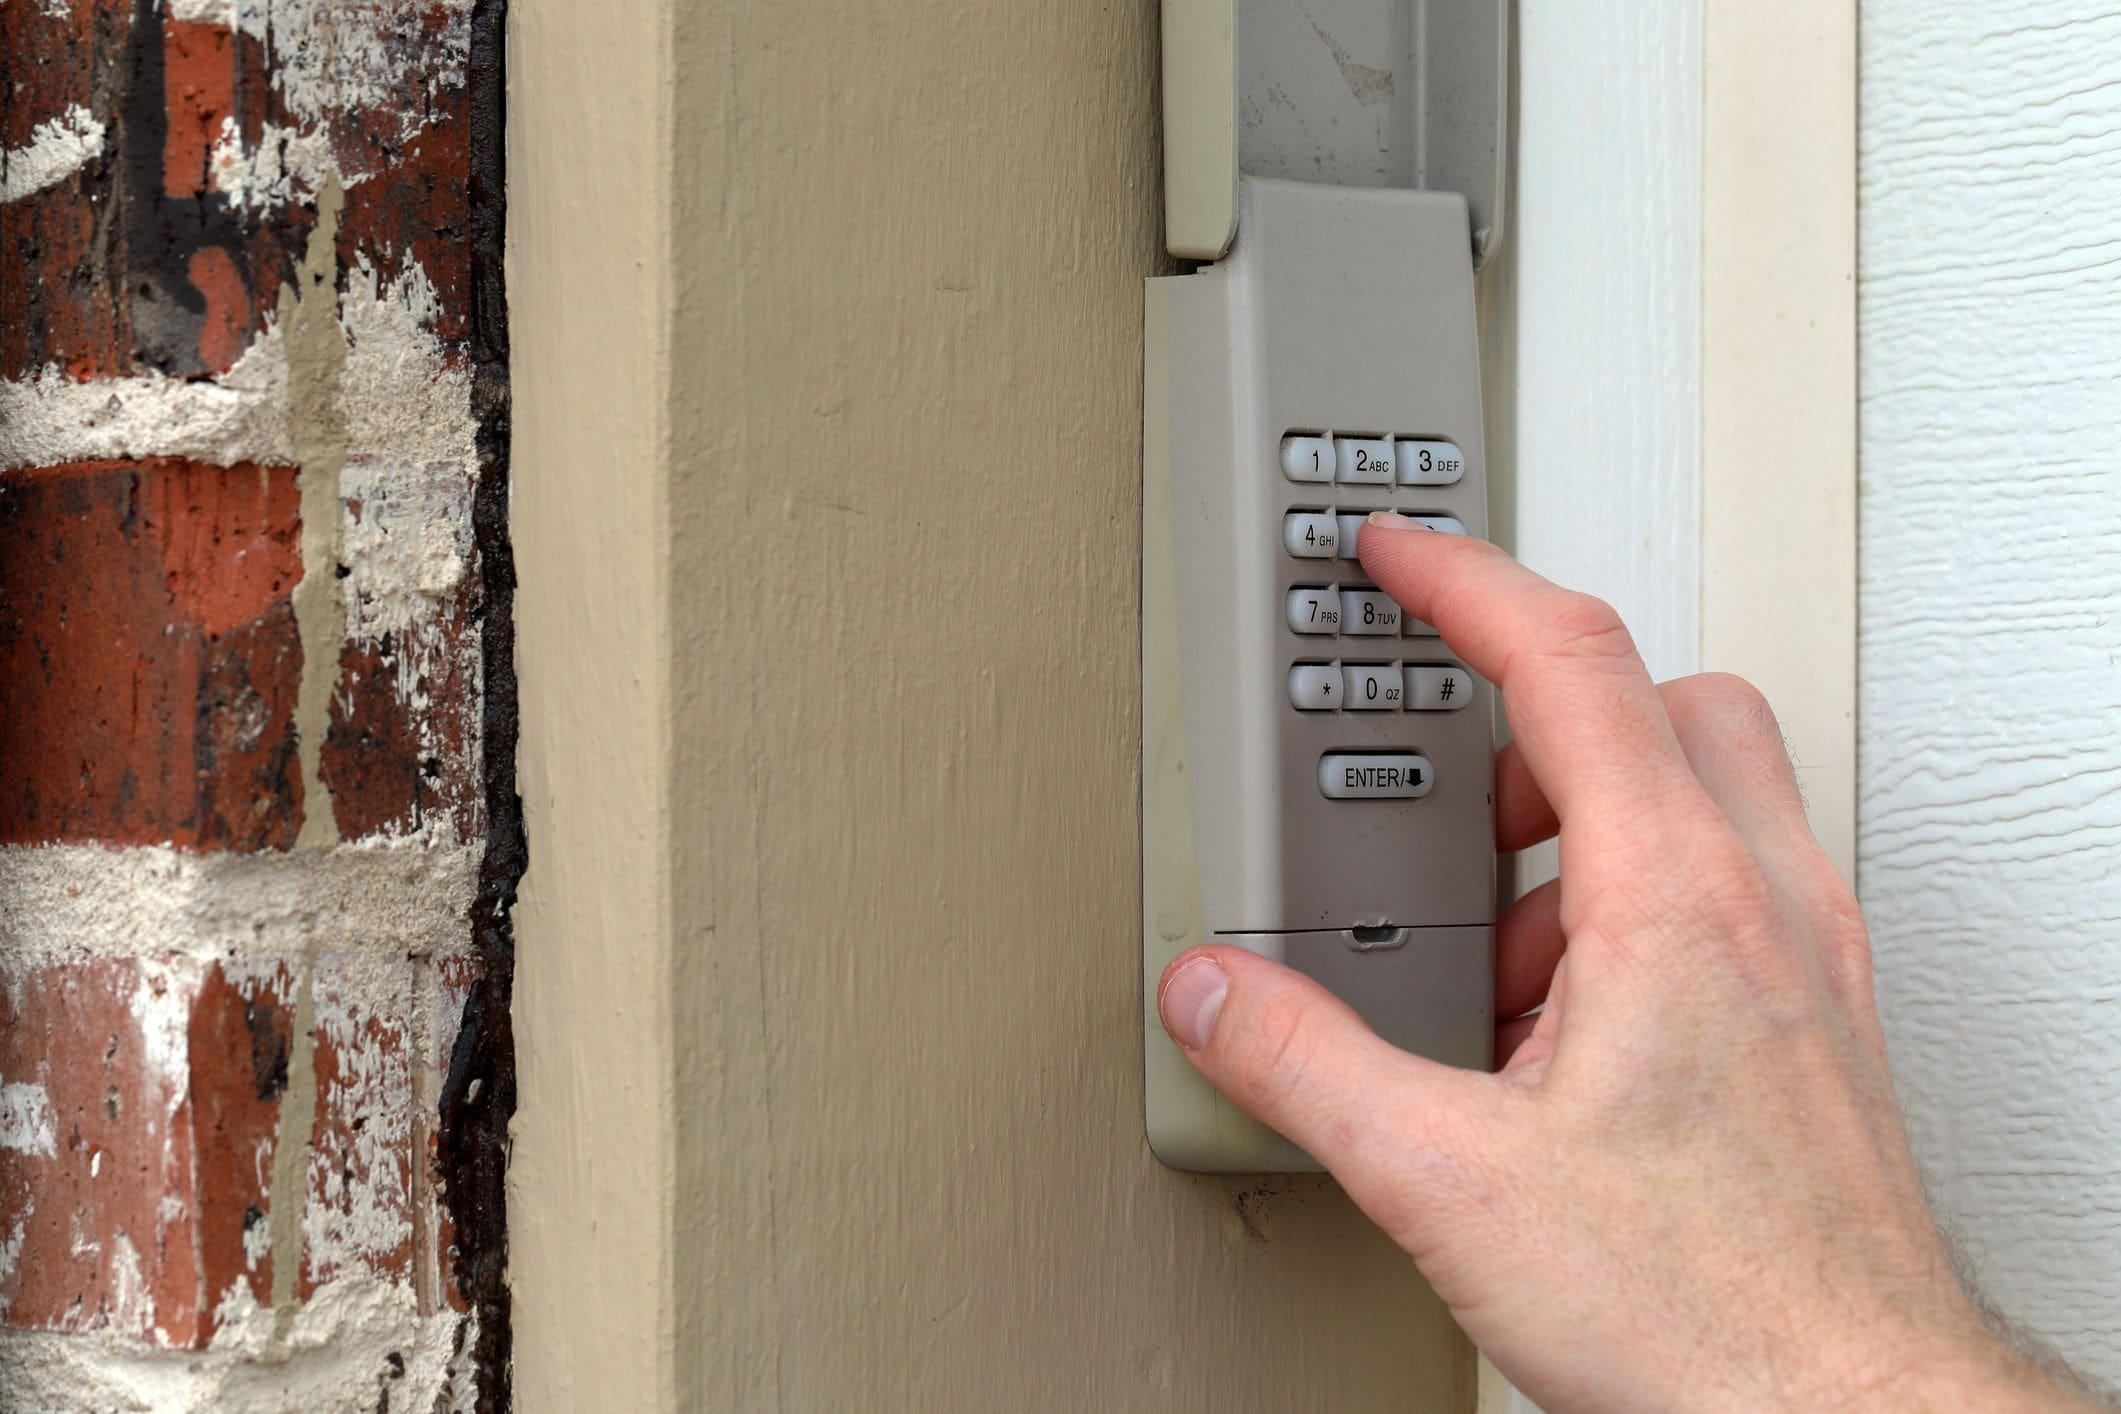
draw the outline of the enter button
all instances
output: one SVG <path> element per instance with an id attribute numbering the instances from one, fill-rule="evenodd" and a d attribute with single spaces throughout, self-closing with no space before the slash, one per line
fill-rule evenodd
<path id="1" fill-rule="evenodd" d="M 1433 771 L 1427 759 L 1411 753 L 1332 753 L 1321 757 L 1318 770 L 1319 785 L 1324 796 L 1335 799 L 1396 799 L 1417 798 L 1427 795 L 1433 786 Z"/>

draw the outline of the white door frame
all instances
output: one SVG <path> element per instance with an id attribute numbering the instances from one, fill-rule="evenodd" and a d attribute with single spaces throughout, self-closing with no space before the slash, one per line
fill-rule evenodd
<path id="1" fill-rule="evenodd" d="M 1587 7 L 1564 0 L 1519 0 L 1514 78 L 1513 237 L 1483 284 L 1484 356 L 1489 366 L 1489 451 L 1498 535 L 1542 573 L 1607 598 L 1624 614 L 1658 677 L 1721 669 L 1750 678 L 1775 704 L 1820 841 L 1851 883 L 1855 882 L 1857 545 L 1856 202 L 1857 0 L 1679 0 L 1661 7 Z M 1483 1361 L 1479 1406 L 1492 1412 L 1532 1408 Z M 1551 846 L 1519 862 L 1520 890 L 1553 874 Z"/>

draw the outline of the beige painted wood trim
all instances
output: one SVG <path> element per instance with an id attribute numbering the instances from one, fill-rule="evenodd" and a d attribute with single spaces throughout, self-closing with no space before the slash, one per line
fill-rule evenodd
<path id="1" fill-rule="evenodd" d="M 515 1399 L 522 1410 L 675 1409 L 678 1396 L 673 1288 L 675 1040 L 668 982 L 674 963 L 668 876 L 675 824 L 670 806 L 669 564 L 671 235 L 669 166 L 670 14 L 668 3 L 600 7 L 592 18 L 568 0 L 514 0 L 509 13 L 508 169 L 513 431 L 511 518 L 520 584 L 516 599 L 521 716 L 519 776 L 531 857 L 515 916 L 518 954 L 514 1007 L 519 1093 L 508 1179 Z"/>
<path id="2" fill-rule="evenodd" d="M 1856 0 L 1705 0 L 1702 433 L 1702 666 L 1748 676 L 1774 704 L 1798 767 L 1815 832 L 1847 878 L 1855 878 L 1857 553 L 1856 186 L 1857 14 Z"/>

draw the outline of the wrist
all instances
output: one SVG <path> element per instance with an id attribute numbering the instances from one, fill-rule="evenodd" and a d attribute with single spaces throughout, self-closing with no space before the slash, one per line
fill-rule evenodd
<path id="1" fill-rule="evenodd" d="M 1987 1411 L 2096 1411 L 2099 1407 L 2073 1381 L 2020 1350 L 1970 1309 L 1947 1327 L 1911 1330 L 1881 1339 L 1840 1365 L 1841 1377 L 1834 1388 L 1822 1392 L 1833 1407 Z"/>

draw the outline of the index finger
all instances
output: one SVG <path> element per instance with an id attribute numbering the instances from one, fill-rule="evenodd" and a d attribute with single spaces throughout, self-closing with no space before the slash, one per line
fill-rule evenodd
<path id="1" fill-rule="evenodd" d="M 1512 733 L 1563 827 L 1597 816 L 1602 826 L 1637 833 L 1649 802 L 1706 802 L 1630 634 L 1611 607 L 1591 596 L 1564 589 L 1530 570 L 1490 543 L 1436 530 L 1382 511 L 1366 521 L 1357 546 L 1362 567 L 1407 613 L 1434 626 L 1453 650 L 1504 693 Z"/>

